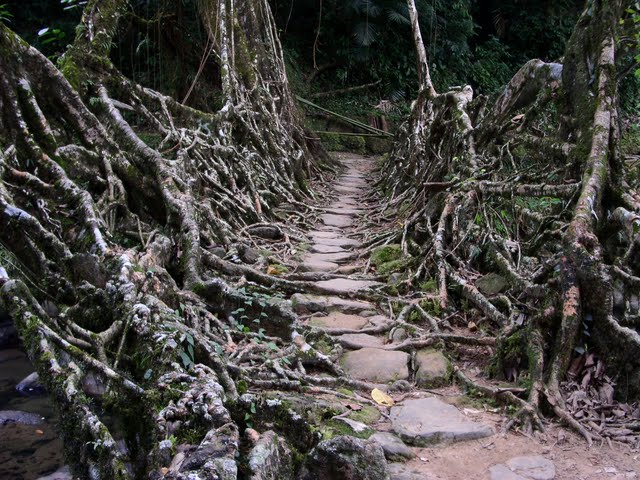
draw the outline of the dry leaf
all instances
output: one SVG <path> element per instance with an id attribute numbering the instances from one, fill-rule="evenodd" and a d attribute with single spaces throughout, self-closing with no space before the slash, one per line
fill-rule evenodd
<path id="1" fill-rule="evenodd" d="M 363 407 L 361 405 L 353 403 L 346 403 L 345 406 L 349 409 L 353 411 L 361 411 Z"/>
<path id="2" fill-rule="evenodd" d="M 269 266 L 266 273 L 269 275 L 279 275 L 280 272 L 279 269 L 273 266 Z"/>
<path id="3" fill-rule="evenodd" d="M 376 388 L 374 388 L 371 393 L 372 398 L 380 405 L 391 407 L 395 404 L 394 400 L 387 394 Z"/>

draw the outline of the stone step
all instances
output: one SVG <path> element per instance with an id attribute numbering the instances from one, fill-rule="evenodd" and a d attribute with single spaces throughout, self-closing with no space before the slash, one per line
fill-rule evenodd
<path id="1" fill-rule="evenodd" d="M 323 312 L 329 313 L 337 311 L 349 314 L 367 312 L 375 312 L 375 306 L 369 302 L 345 299 L 335 296 L 326 296 L 296 293 L 291 297 L 292 305 L 294 312 L 304 314 L 308 313 Z"/>
<path id="2" fill-rule="evenodd" d="M 306 258 L 298 267 L 298 271 L 305 272 L 328 273 L 337 271 L 339 269 L 339 265 L 335 262 L 331 262 L 310 258 Z"/>
<path id="3" fill-rule="evenodd" d="M 375 317 L 364 317 L 356 315 L 347 314 L 340 312 L 333 312 L 325 316 L 313 317 L 307 323 L 312 326 L 330 329 L 344 329 L 359 330 L 370 324 L 370 319 Z"/>
<path id="4" fill-rule="evenodd" d="M 309 252 L 314 253 L 341 253 L 346 250 L 339 246 L 333 246 L 321 244 L 315 244 L 310 247 Z"/>
<path id="5" fill-rule="evenodd" d="M 346 215 L 324 214 L 320 216 L 321 220 L 325 225 L 335 227 L 344 228 L 352 226 L 355 220 L 351 217 Z"/>
<path id="6" fill-rule="evenodd" d="M 384 337 L 365 334 L 346 334 L 335 337 L 335 338 L 339 343 L 347 348 L 354 350 L 365 348 L 382 348 L 384 345 Z"/>
<path id="7" fill-rule="evenodd" d="M 325 232 L 330 233 L 335 235 L 335 238 L 328 238 L 320 236 L 315 235 L 311 235 L 312 240 L 319 245 L 345 247 L 357 247 L 361 245 L 359 241 L 352 239 L 344 237 L 338 237 L 338 234 L 334 232 Z"/>
<path id="8" fill-rule="evenodd" d="M 348 352 L 344 354 L 341 360 L 341 364 L 346 374 L 355 379 L 377 383 L 387 383 L 399 380 L 405 380 L 409 378 L 409 370 L 408 365 L 409 359 L 409 355 L 404 352 L 383 350 L 376 348 L 361 348 L 363 349 Z"/>
<path id="9" fill-rule="evenodd" d="M 343 263 L 351 260 L 354 258 L 354 254 L 350 252 L 346 252 L 330 253 L 310 253 L 306 254 L 303 258 L 303 262 L 312 261 L 317 261 L 339 263 Z"/>
<path id="10" fill-rule="evenodd" d="M 419 399 L 407 400 L 402 405 L 398 405 L 391 408 L 390 416 L 393 430 L 403 441 L 411 445 L 423 447 L 441 443 L 451 443 L 459 441 L 478 439 L 490 436 L 494 434 L 493 428 L 489 425 L 476 422 L 468 419 L 455 407 L 436 398 L 430 397 Z"/>
<path id="11" fill-rule="evenodd" d="M 336 208 L 328 208 L 323 208 L 323 211 L 330 214 L 341 215 L 357 215 L 361 214 L 365 211 L 362 209 L 352 207 Z"/>
<path id="12" fill-rule="evenodd" d="M 358 280 L 338 278 L 329 280 L 319 281 L 313 284 L 318 288 L 327 292 L 339 294 L 342 293 L 351 293 L 368 289 L 374 286 L 381 285 L 381 283 L 379 282 L 368 280 Z"/>

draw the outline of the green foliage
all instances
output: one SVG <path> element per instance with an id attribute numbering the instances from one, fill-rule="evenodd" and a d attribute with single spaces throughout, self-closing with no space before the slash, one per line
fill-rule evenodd
<path id="1" fill-rule="evenodd" d="M 371 258 L 371 262 L 377 269 L 381 266 L 386 263 L 398 260 L 402 258 L 402 251 L 400 245 L 396 244 L 389 245 L 376 248 L 372 253 Z"/>
<path id="2" fill-rule="evenodd" d="M 10 20 L 13 16 L 9 11 L 7 4 L 0 4 L 0 22 L 8 23 L 12 20 Z"/>
<path id="3" fill-rule="evenodd" d="M 495 37 L 491 36 L 488 40 L 476 48 L 473 62 L 470 71 L 480 93 L 492 93 L 497 91 L 508 83 L 514 72 L 514 67 L 509 49 Z"/>

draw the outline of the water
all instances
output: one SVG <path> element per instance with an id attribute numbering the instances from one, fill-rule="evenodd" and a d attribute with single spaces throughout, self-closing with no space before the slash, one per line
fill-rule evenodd
<path id="1" fill-rule="evenodd" d="M 63 465 L 62 444 L 56 433 L 57 419 L 50 401 L 47 396 L 29 397 L 22 396 L 15 388 L 17 384 L 34 370 L 25 354 L 15 348 L 0 350 L 0 410 L 16 410 L 38 414 L 45 418 L 41 425 L 0 425 L 0 480 L 34 480 L 54 472 Z"/>

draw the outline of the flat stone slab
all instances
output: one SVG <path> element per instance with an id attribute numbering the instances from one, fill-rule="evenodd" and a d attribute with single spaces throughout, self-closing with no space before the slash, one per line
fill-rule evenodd
<path id="1" fill-rule="evenodd" d="M 328 315 L 320 317 L 313 317 L 308 321 L 309 325 L 329 329 L 338 329 L 336 328 L 344 329 L 359 330 L 366 326 L 369 322 L 369 318 L 356 315 L 345 314 L 341 312 L 333 312 Z"/>
<path id="2" fill-rule="evenodd" d="M 356 265 L 343 265 L 338 268 L 337 273 L 346 275 L 350 275 L 356 272 L 361 269 L 361 267 Z"/>
<path id="3" fill-rule="evenodd" d="M 333 238 L 320 237 L 315 234 L 311 235 L 312 240 L 317 244 L 329 246 L 336 246 L 344 248 L 347 247 L 357 247 L 361 245 L 361 242 L 351 239 L 345 237 L 335 238 L 339 235 L 334 232 L 324 232 L 329 233 L 333 234 Z"/>
<path id="4" fill-rule="evenodd" d="M 292 307 L 296 313 L 334 312 L 337 311 L 345 313 L 356 313 L 367 310 L 373 310 L 374 306 L 371 303 L 357 300 L 351 300 L 333 296 L 326 296 L 298 293 L 291 296 Z"/>
<path id="5" fill-rule="evenodd" d="M 331 231 L 323 230 L 313 230 L 315 231 L 310 231 L 309 234 L 312 238 L 335 239 L 340 237 L 339 233 Z"/>
<path id="6" fill-rule="evenodd" d="M 335 272 L 339 267 L 338 263 L 333 262 L 329 262 L 310 258 L 306 258 L 298 267 L 299 270 L 303 272 Z"/>
<path id="7" fill-rule="evenodd" d="M 380 285 L 380 283 L 378 282 L 367 280 L 358 280 L 338 278 L 329 280 L 315 282 L 315 286 L 328 291 L 339 293 L 350 293 L 362 290 L 365 290 L 373 286 Z"/>
<path id="8" fill-rule="evenodd" d="M 320 217 L 322 221 L 325 225 L 330 226 L 342 228 L 350 227 L 353 223 L 353 218 L 349 216 L 345 215 L 327 214 L 322 214 Z"/>
<path id="9" fill-rule="evenodd" d="M 493 435 L 494 431 L 491 426 L 474 422 L 468 419 L 453 406 L 445 403 L 434 397 L 411 400 L 407 400 L 403 405 L 392 406 L 390 415 L 394 432 L 404 441 L 409 444 L 419 446 L 427 446 L 443 442 L 448 443 L 459 441 L 478 439 Z"/>
<path id="10" fill-rule="evenodd" d="M 425 473 L 412 468 L 402 463 L 388 463 L 388 470 L 391 480 L 431 480 L 436 478 L 429 475 L 430 476 L 425 476 Z"/>
<path id="11" fill-rule="evenodd" d="M 390 461 L 400 461 L 414 458 L 416 456 L 413 450 L 402 442 L 402 440 L 395 435 L 389 432 L 378 432 L 369 437 L 369 440 L 377 441 L 382 447 L 386 458 Z"/>
<path id="12" fill-rule="evenodd" d="M 553 462 L 539 455 L 534 455 L 530 456 L 525 456 L 515 457 L 507 461 L 505 465 L 501 464 L 490 467 L 490 476 L 491 480 L 554 480 L 556 473 L 555 466 Z"/>
<path id="13" fill-rule="evenodd" d="M 374 348 L 380 348 L 384 346 L 384 338 L 379 336 L 375 336 L 367 334 L 344 334 L 336 337 L 336 340 L 344 346 L 351 349 Z"/>
<path id="14" fill-rule="evenodd" d="M 323 211 L 330 214 L 343 215 L 354 216 L 363 213 L 362 209 L 351 207 L 345 207 L 343 208 L 324 208 Z"/>
<path id="15" fill-rule="evenodd" d="M 338 184 L 334 187 L 337 192 L 343 193 L 352 194 L 356 195 L 361 193 L 362 192 L 362 188 L 358 186 L 346 186 Z"/>
<path id="16" fill-rule="evenodd" d="M 347 375 L 355 379 L 377 383 L 387 383 L 399 380 L 406 380 L 409 376 L 409 371 L 408 367 L 409 355 L 403 352 L 395 351 L 388 351 L 375 348 L 363 348 L 359 350 L 348 352 L 342 356 L 341 364 Z"/>
<path id="17" fill-rule="evenodd" d="M 342 253 L 346 251 L 340 246 L 332 246 L 321 244 L 315 244 L 310 247 L 309 251 L 312 253 Z"/>
<path id="18" fill-rule="evenodd" d="M 303 259 L 304 262 L 311 261 L 318 261 L 338 263 L 354 259 L 354 254 L 350 252 L 339 252 L 337 253 L 310 253 L 304 256 Z"/>

